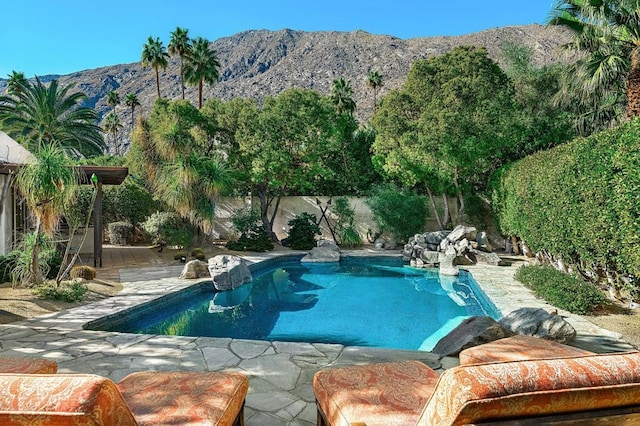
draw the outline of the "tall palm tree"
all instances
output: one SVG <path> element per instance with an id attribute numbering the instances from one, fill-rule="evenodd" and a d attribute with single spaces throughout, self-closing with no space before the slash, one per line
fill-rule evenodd
<path id="1" fill-rule="evenodd" d="M 371 70 L 367 77 L 367 84 L 373 91 L 373 110 L 375 114 L 377 104 L 377 92 L 383 84 L 383 80 L 381 74 L 376 70 Z"/>
<path id="2" fill-rule="evenodd" d="M 119 94 L 114 90 L 107 92 L 107 104 L 112 108 L 112 112 L 115 112 L 115 107 L 121 102 Z"/>
<path id="3" fill-rule="evenodd" d="M 125 105 L 131 108 L 131 132 L 133 132 L 135 107 L 140 106 L 140 103 L 136 94 L 134 93 L 128 93 L 125 97 Z"/>
<path id="4" fill-rule="evenodd" d="M 352 115 L 357 107 L 352 97 L 352 91 L 350 82 L 341 77 L 338 79 L 333 81 L 333 84 L 330 97 L 337 109 L 338 114 L 341 115 L 345 114 Z"/>
<path id="5" fill-rule="evenodd" d="M 573 34 L 573 39 L 567 47 L 580 53 L 579 59 L 570 69 L 570 76 L 562 94 L 570 102 L 574 100 L 578 101 L 586 111 L 583 116 L 588 121 L 595 121 L 599 128 L 620 117 L 622 111 L 626 108 L 626 115 L 631 117 L 640 115 L 640 3 L 636 0 L 558 0 L 550 15 L 549 24 L 566 26 Z M 626 87 L 626 102 L 624 95 Z"/>
<path id="6" fill-rule="evenodd" d="M 173 55 L 177 54 L 180 58 L 180 73 L 181 81 L 182 99 L 185 99 L 184 74 L 184 59 L 190 53 L 192 45 L 191 40 L 188 35 L 188 29 L 184 29 L 176 26 L 176 30 L 171 33 L 171 39 L 168 45 L 168 52 Z"/>
<path id="7" fill-rule="evenodd" d="M 159 69 L 166 69 L 169 55 L 166 51 L 162 42 L 157 36 L 154 40 L 150 35 L 147 42 L 143 46 L 141 58 L 142 66 L 150 66 L 154 69 L 156 76 L 157 97 L 160 98 Z"/>
<path id="8" fill-rule="evenodd" d="M 19 90 L 13 95 L 0 96 L 0 121 L 8 134 L 31 149 L 36 150 L 43 145 L 54 145 L 59 147 L 69 155 L 89 157 L 101 155 L 105 148 L 102 130 L 98 125 L 98 115 L 94 109 L 81 106 L 88 98 L 84 93 L 78 92 L 70 93 L 73 85 L 60 87 L 58 81 L 54 79 L 47 87 L 36 77 L 34 84 L 27 81 L 19 84 Z"/>
<path id="9" fill-rule="evenodd" d="M 123 128 L 118 115 L 114 112 L 110 112 L 105 118 L 104 123 L 104 130 L 112 135 L 113 141 L 114 143 L 115 155 L 120 155 L 118 136 L 119 131 Z"/>
<path id="10" fill-rule="evenodd" d="M 203 88 L 203 83 L 214 84 L 219 79 L 219 69 L 220 65 L 214 50 L 209 48 L 209 40 L 198 36 L 193 42 L 193 46 L 185 64 L 185 78 L 188 84 L 198 85 L 198 109 L 202 108 Z"/>
<path id="11" fill-rule="evenodd" d="M 7 93 L 13 95 L 19 96 L 21 89 L 21 87 L 25 85 L 27 81 L 23 72 L 18 72 L 14 70 L 11 74 L 8 75 L 7 89 Z"/>

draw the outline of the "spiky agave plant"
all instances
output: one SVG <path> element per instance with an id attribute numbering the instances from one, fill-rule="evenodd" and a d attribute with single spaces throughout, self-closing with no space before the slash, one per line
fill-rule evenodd
<path id="1" fill-rule="evenodd" d="M 27 208 L 33 216 L 35 223 L 35 241 L 37 242 L 41 233 L 51 236 L 57 228 L 62 215 L 64 204 L 73 201 L 78 185 L 77 171 L 69 163 L 62 150 L 52 145 L 44 145 L 35 153 L 36 160 L 21 167 L 16 176 L 16 185 L 24 198 Z M 44 278 L 39 265 L 38 255 L 40 246 L 36 243 L 32 252 L 32 256 L 30 273 L 23 284 L 32 284 L 42 282 Z"/>

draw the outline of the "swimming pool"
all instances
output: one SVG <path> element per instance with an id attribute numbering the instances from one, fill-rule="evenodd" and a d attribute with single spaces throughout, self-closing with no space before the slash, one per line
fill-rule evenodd
<path id="1" fill-rule="evenodd" d="M 470 274 L 464 271 L 457 277 L 439 276 L 436 270 L 408 268 L 399 258 L 381 257 L 345 257 L 338 263 L 300 263 L 300 257 L 288 257 L 252 265 L 253 282 L 228 292 L 216 292 L 209 282 L 88 324 L 88 329 L 135 333 L 192 336 L 225 337 L 241 339 L 322 343 L 429 351 L 438 340 L 468 316 L 485 315 L 500 319 L 500 312 L 481 291 Z"/>

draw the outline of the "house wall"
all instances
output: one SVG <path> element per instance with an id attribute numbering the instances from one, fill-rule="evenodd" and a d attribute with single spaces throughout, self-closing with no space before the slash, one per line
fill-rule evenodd
<path id="1" fill-rule="evenodd" d="M 13 211 L 13 198 L 11 192 L 7 190 L 7 194 L 2 194 L 2 190 L 5 186 L 6 181 L 10 177 L 6 175 L 0 175 L 0 203 L 2 203 L 2 212 L 0 215 L 0 255 L 5 255 L 12 250 Z"/>

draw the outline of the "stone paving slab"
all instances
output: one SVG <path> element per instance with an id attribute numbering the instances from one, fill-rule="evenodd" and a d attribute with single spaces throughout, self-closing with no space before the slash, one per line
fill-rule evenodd
<path id="1" fill-rule="evenodd" d="M 0 325 L 0 356 L 19 356 L 48 358 L 59 362 L 59 372 L 100 374 L 117 382 L 132 372 L 144 370 L 169 371 L 237 371 L 248 375 L 250 384 L 245 413 L 246 425 L 312 425 L 316 423 L 316 413 L 311 383 L 313 374 L 320 369 L 349 365 L 407 359 L 416 359 L 439 371 L 457 365 L 457 358 L 441 358 L 429 352 L 350 347 L 340 345 L 258 341 L 220 338 L 163 336 L 84 330 L 84 324 L 108 314 L 114 314 L 130 307 L 194 285 L 193 281 L 179 280 L 173 268 L 147 268 L 123 272 L 122 276 L 129 277 L 122 292 L 114 297 L 68 310 L 14 323 Z M 514 267 L 492 267 L 484 265 L 468 268 L 483 289 L 504 314 L 523 306 L 552 308 L 513 280 Z M 600 329 L 582 318 L 565 312 L 560 312 L 578 331 L 580 341 L 594 351 L 618 351 L 632 348 L 613 333 Z"/>

